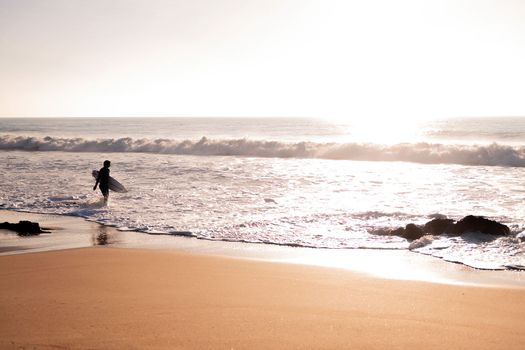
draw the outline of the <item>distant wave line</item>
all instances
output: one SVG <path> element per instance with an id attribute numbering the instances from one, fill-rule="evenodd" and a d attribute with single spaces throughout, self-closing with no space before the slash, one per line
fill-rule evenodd
<path id="1" fill-rule="evenodd" d="M 392 145 L 384 145 L 369 143 L 323 143 L 307 142 L 289 143 L 274 141 L 239 139 L 214 140 L 203 137 L 198 141 L 185 140 L 181 141 L 166 139 L 133 139 L 128 137 L 113 139 L 99 139 L 95 140 L 79 138 L 38 137 L 4 135 L 0 137 L 0 150 L 47 151 L 80 152 L 124 152 L 211 156 L 236 156 L 286 158 L 312 158 L 342 160 L 381 161 L 402 161 L 429 164 L 449 164 L 514 167 L 525 167 L 525 147 L 514 147 L 495 143 L 488 145 L 457 145 L 424 143 L 403 143 Z"/>

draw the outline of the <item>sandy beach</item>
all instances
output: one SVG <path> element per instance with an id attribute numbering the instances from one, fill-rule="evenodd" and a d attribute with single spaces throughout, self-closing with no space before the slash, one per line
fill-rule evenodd
<path id="1" fill-rule="evenodd" d="M 130 1 L 0 0 L 0 350 L 340 349 L 345 350 L 525 350 L 525 26 L 525 1 L 318 1 L 278 0 Z"/>
<path id="2" fill-rule="evenodd" d="M 163 349 L 185 348 L 226 349 L 282 348 L 287 349 L 420 349 L 522 349 L 525 344 L 525 288 L 482 288 L 374 278 L 348 270 L 205 256 L 181 252 L 94 247 L 87 248 L 23 254 L 0 257 L 0 304 L 2 319 L 0 330 L 0 348 L 5 349 Z"/>

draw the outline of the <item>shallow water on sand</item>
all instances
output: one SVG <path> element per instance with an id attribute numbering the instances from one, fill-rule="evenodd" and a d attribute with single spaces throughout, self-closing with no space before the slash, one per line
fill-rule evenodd
<path id="1" fill-rule="evenodd" d="M 473 213 L 490 217 L 509 225 L 514 233 L 512 237 L 496 239 L 477 245 L 467 237 L 462 240 L 440 239 L 421 251 L 450 260 L 464 262 L 480 268 L 502 268 L 506 265 L 525 265 L 523 245 L 516 235 L 525 230 L 519 216 L 525 211 L 519 179 L 523 177 L 523 168 L 477 167 L 404 163 L 222 157 L 207 157 L 139 154 L 111 154 L 112 172 L 130 191 L 124 194 L 111 193 L 109 206 L 104 206 L 99 193 L 92 191 L 91 169 L 97 166 L 100 154 L 83 153 L 81 157 L 74 153 L 0 152 L 0 161 L 8 165 L 0 171 L 2 177 L 15 177 L 17 182 L 5 182 L 0 185 L 3 208 L 79 216 L 124 230 L 132 230 L 155 234 L 184 235 L 213 240 L 266 243 L 319 248 L 364 248 L 407 249 L 409 244 L 406 239 L 369 234 L 379 229 L 403 226 L 410 222 L 421 224 L 437 213 L 456 218 Z"/>
<path id="2" fill-rule="evenodd" d="M 40 223 L 42 227 L 50 229 L 51 234 L 29 237 L 19 237 L 13 232 L 0 230 L 0 256 L 14 254 L 100 246 L 123 248 L 163 250 L 174 250 L 181 252 L 282 263 L 287 263 L 345 269 L 382 278 L 489 287 L 525 287 L 525 274 L 508 271 L 489 271 L 475 270 L 462 265 L 450 264 L 440 260 L 402 250 L 334 249 L 315 249 L 233 242 L 221 242 L 182 237 L 160 235 L 150 236 L 138 232 L 126 231 L 119 231 L 114 228 L 87 221 L 80 218 L 68 216 L 0 210 L 1 221 L 17 222 L 22 219 Z"/>

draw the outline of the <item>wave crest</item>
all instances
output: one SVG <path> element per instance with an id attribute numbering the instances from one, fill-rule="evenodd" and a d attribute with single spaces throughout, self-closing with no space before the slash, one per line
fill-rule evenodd
<path id="1" fill-rule="evenodd" d="M 519 167 L 525 167 L 525 147 L 515 147 L 497 144 L 485 145 L 453 145 L 422 143 L 407 143 L 392 145 L 387 145 L 355 143 L 318 143 L 310 142 L 288 143 L 273 141 L 241 139 L 219 140 L 213 140 L 203 137 L 198 141 L 162 139 L 133 139 L 128 137 L 115 139 L 101 139 L 93 140 L 81 138 L 34 137 L 4 135 L 0 137 L 0 150 L 49 151 L 78 152 L 130 152 L 214 156 L 239 156 L 262 157 L 291 158 L 314 158 L 344 160 L 387 161 L 403 161 L 430 164 L 450 164 Z"/>

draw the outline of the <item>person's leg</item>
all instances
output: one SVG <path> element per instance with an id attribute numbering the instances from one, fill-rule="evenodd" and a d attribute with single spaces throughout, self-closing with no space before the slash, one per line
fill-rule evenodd
<path id="1" fill-rule="evenodd" d="M 102 186 L 100 186 L 100 189 L 104 198 L 104 204 L 107 204 L 109 195 L 109 188 Z"/>

